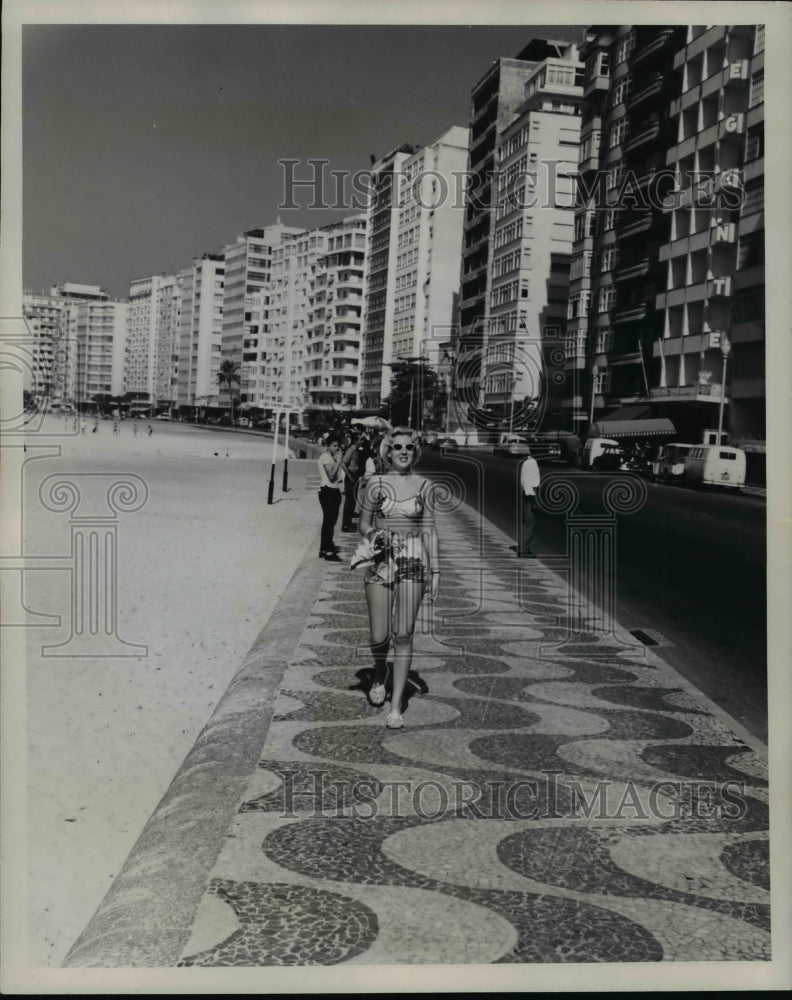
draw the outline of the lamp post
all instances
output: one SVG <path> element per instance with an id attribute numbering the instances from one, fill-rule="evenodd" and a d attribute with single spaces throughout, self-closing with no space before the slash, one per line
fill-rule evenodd
<path id="1" fill-rule="evenodd" d="M 596 382 L 599 371 L 599 366 L 595 363 L 591 368 L 592 380 L 591 400 L 590 411 L 590 421 L 589 426 L 593 425 L 594 419 L 595 391 L 596 393 Z"/>
<path id="2" fill-rule="evenodd" d="M 731 345 L 725 333 L 722 335 L 720 347 L 722 355 L 722 368 L 721 391 L 719 410 L 718 437 L 718 444 L 722 444 L 722 433 L 726 385 L 726 377 L 728 357 L 731 350 Z"/>

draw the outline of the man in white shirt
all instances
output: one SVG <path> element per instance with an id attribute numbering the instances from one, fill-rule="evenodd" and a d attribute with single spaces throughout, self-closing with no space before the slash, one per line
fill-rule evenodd
<path id="1" fill-rule="evenodd" d="M 320 479 L 319 499 L 323 514 L 319 557 L 334 562 L 339 562 L 338 549 L 334 543 L 333 537 L 341 503 L 344 478 L 343 457 L 340 441 L 335 437 L 330 436 L 326 443 L 326 449 L 320 456 L 318 460 Z"/>
<path id="2" fill-rule="evenodd" d="M 530 546 L 533 537 L 535 517 L 534 511 L 535 499 L 535 492 L 540 483 L 540 473 L 538 463 L 529 452 L 522 464 L 520 470 L 520 503 L 517 546 L 518 557 L 527 558 L 535 557 L 535 553 L 531 551 Z"/>

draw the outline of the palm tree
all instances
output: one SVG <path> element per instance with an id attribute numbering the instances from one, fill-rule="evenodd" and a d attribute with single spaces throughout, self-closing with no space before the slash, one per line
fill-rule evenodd
<path id="1" fill-rule="evenodd" d="M 229 359 L 222 362 L 216 376 L 217 383 L 220 388 L 226 387 L 229 394 L 231 406 L 231 423 L 234 427 L 234 404 L 233 385 L 241 386 L 241 379 L 239 369 L 239 365 L 235 362 Z"/>

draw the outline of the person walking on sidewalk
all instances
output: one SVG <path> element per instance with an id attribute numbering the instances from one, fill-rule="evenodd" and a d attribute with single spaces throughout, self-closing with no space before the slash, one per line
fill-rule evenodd
<path id="1" fill-rule="evenodd" d="M 318 465 L 321 483 L 319 491 L 319 499 L 323 515 L 319 557 L 334 562 L 339 562 L 338 549 L 334 543 L 334 531 L 341 503 L 344 477 L 343 464 L 343 455 L 338 437 L 329 436 L 325 444 L 325 449 L 318 459 Z"/>
<path id="2" fill-rule="evenodd" d="M 393 682 L 390 711 L 385 722 L 390 729 L 403 727 L 402 701 L 413 654 L 413 633 L 419 609 L 425 596 L 434 601 L 438 591 L 440 575 L 438 540 L 434 517 L 434 507 L 430 483 L 413 472 L 420 454 L 418 432 L 406 427 L 397 427 L 385 435 L 380 446 L 380 456 L 388 472 L 370 477 L 361 500 L 359 531 L 363 537 L 353 560 L 353 566 L 367 563 L 364 581 L 370 624 L 370 644 L 375 663 L 374 683 L 368 695 L 373 705 L 381 705 L 386 699 L 385 683 L 388 649 L 392 640 L 394 649 Z"/>
<path id="3" fill-rule="evenodd" d="M 541 478 L 538 464 L 529 451 L 520 468 L 520 477 L 517 548 L 518 556 L 524 558 L 531 558 L 536 556 L 530 547 L 534 532 L 535 514 L 535 491 L 539 488 Z"/>

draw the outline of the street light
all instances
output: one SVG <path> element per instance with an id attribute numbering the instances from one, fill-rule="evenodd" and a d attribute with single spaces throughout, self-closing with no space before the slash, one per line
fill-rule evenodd
<path id="1" fill-rule="evenodd" d="M 725 333 L 721 337 L 720 347 L 722 355 L 722 368 L 721 391 L 719 410 L 718 437 L 718 444 L 722 444 L 722 432 L 724 412 L 724 407 L 726 387 L 726 376 L 728 357 L 731 350 L 731 345 L 729 340 Z"/>
<path id="2" fill-rule="evenodd" d="M 591 403 L 590 410 L 590 426 L 593 425 L 594 419 L 594 410 L 595 400 L 596 382 L 599 371 L 599 366 L 595 363 L 592 367 L 591 371 L 592 377 Z"/>

